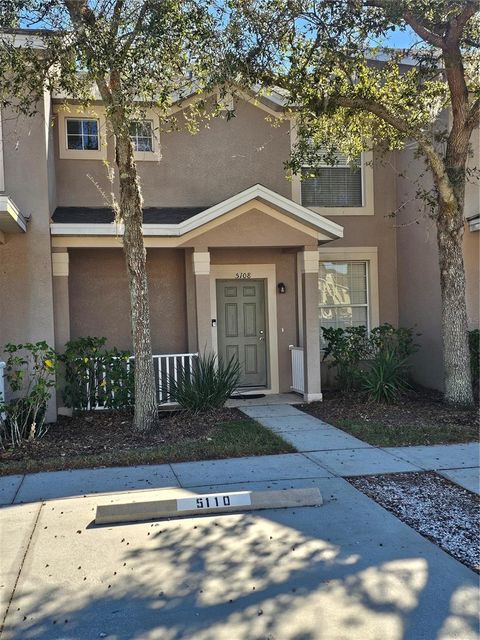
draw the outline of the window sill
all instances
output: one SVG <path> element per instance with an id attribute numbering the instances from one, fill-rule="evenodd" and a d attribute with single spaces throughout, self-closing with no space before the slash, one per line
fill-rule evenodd
<path id="1" fill-rule="evenodd" d="M 328 216 L 326 217 L 335 216 L 369 216 L 374 215 L 373 207 L 369 206 L 364 206 L 362 207 L 306 207 L 310 210 L 323 216 Z"/>
<path id="2" fill-rule="evenodd" d="M 134 160 L 137 162 L 159 162 L 161 159 L 161 154 L 155 151 L 150 152 L 134 152 Z"/>

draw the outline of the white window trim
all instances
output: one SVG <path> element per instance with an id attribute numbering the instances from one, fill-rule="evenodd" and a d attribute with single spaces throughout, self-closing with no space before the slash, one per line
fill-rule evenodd
<path id="1" fill-rule="evenodd" d="M 76 117 L 67 116 L 65 119 L 65 143 L 67 151 L 99 151 L 101 147 L 100 134 L 100 123 L 98 118 L 92 117 Z M 84 122 L 91 121 L 97 123 L 97 131 L 98 149 L 71 149 L 68 145 L 69 139 L 69 135 L 79 135 L 77 134 L 68 134 L 68 123 L 73 121 Z M 80 135 L 82 138 L 82 143 L 84 134 L 83 131 Z"/>
<path id="2" fill-rule="evenodd" d="M 105 160 L 107 157 L 107 145 L 106 138 L 107 130 L 105 112 L 103 108 L 94 108 L 86 110 L 72 106 L 70 109 L 64 108 L 58 109 L 58 126 L 59 158 L 64 159 L 93 160 Z M 96 119 L 98 122 L 99 146 L 99 150 L 80 150 L 68 149 L 67 142 L 67 128 L 66 121 L 69 119 Z"/>
<path id="3" fill-rule="evenodd" d="M 307 207 L 311 210 L 325 216 L 368 215 L 374 215 L 374 209 L 373 152 L 367 151 L 362 154 L 361 164 L 362 178 L 362 207 Z M 301 178 L 300 174 L 294 174 L 291 179 L 292 187 L 292 200 L 298 204 L 302 205 L 301 182 Z M 298 139 L 296 121 L 292 117 L 290 131 L 291 149 L 293 149 Z"/>
<path id="4" fill-rule="evenodd" d="M 143 121 L 152 123 L 152 151 L 134 151 L 134 159 L 139 162 L 150 161 L 158 162 L 161 158 L 160 135 L 160 128 L 159 117 L 153 109 L 148 109 L 145 114 L 145 119 L 137 118 L 133 118 L 131 122 L 141 122 Z"/>
<path id="5" fill-rule="evenodd" d="M 366 303 L 334 304 L 321 304 L 319 301 L 319 309 L 325 308 L 330 309 L 350 307 L 353 308 L 366 308 L 366 322 L 367 332 L 369 333 L 371 329 L 370 314 L 370 307 L 371 303 L 370 298 L 369 275 L 370 269 L 370 262 L 366 260 L 355 259 L 345 260 L 339 260 L 331 261 L 323 259 L 318 262 L 323 263 L 360 264 L 365 265 L 366 285 Z"/>
<path id="6" fill-rule="evenodd" d="M 324 248 L 319 248 L 319 262 L 367 262 L 367 302 L 368 306 L 367 321 L 367 327 L 369 331 L 380 324 L 379 303 L 378 266 L 378 254 L 377 247 L 328 247 Z"/>

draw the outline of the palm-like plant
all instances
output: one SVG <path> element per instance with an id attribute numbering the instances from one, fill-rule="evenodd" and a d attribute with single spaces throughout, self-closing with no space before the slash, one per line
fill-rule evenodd
<path id="1" fill-rule="evenodd" d="M 238 386 L 240 378 L 240 365 L 237 359 L 232 359 L 226 363 L 214 354 L 205 354 L 198 357 L 191 370 L 182 366 L 177 372 L 176 378 L 169 376 L 168 385 L 168 393 L 171 401 L 178 403 L 181 407 L 194 413 L 220 409 Z"/>

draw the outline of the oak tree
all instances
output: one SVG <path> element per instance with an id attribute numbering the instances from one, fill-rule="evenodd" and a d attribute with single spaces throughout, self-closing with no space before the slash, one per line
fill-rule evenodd
<path id="1" fill-rule="evenodd" d="M 152 353 L 145 248 L 142 229 L 143 219 L 143 200 L 131 136 L 131 124 L 143 120 L 148 109 L 154 109 L 162 117 L 168 118 L 172 101 L 201 90 L 208 85 L 219 50 L 217 16 L 203 0 L 23 0 L 17 3 L 17 15 L 12 16 L 11 5 L 4 21 L 7 26 L 13 22 L 23 28 L 21 47 L 14 31 L 6 32 L 0 38 L 0 64 L 3 68 L 0 99 L 4 105 L 15 100 L 16 107 L 27 111 L 44 90 L 57 91 L 86 106 L 99 99 L 105 109 L 107 122 L 114 135 L 115 159 L 118 170 L 119 195 L 116 201 L 116 220 L 124 224 L 123 242 L 130 293 L 132 339 L 135 358 L 135 404 L 134 429 L 142 431 L 154 426 L 157 416 L 157 407 Z"/>
<path id="2" fill-rule="evenodd" d="M 297 173 L 303 164 L 315 165 L 319 159 L 333 163 L 337 149 L 353 158 L 366 149 L 387 150 L 401 149 L 413 141 L 428 170 L 433 186 L 418 185 L 417 195 L 427 204 L 436 223 L 441 286 L 446 402 L 470 406 L 473 401 L 469 359 L 463 251 L 465 185 L 467 180 L 478 180 L 478 168 L 467 168 L 472 132 L 480 123 L 480 0 L 251 0 L 238 5 L 234 21 L 237 25 L 237 62 L 246 83 L 257 81 L 266 89 L 273 84 L 285 90 L 286 106 L 296 116 L 299 139 L 289 166 Z M 392 49 L 385 46 L 393 32 L 409 30 L 416 42 L 407 50 Z"/>

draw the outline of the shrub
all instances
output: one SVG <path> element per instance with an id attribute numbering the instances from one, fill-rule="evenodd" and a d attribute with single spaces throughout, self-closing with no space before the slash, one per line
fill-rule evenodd
<path id="1" fill-rule="evenodd" d="M 183 408 L 195 413 L 222 408 L 227 400 L 239 384 L 240 376 L 240 366 L 237 359 L 232 359 L 227 364 L 213 354 L 204 355 L 196 359 L 191 370 L 181 366 L 177 372 L 177 377 L 169 376 L 169 394 L 172 401 L 177 403 Z"/>
<path id="2" fill-rule="evenodd" d="M 69 341 L 66 345 L 65 352 L 58 357 L 64 366 L 64 374 L 63 397 L 65 405 L 75 410 L 86 410 L 98 406 L 111 409 L 121 409 L 134 405 L 134 395 L 133 365 L 130 361 L 130 354 L 126 351 L 122 351 L 115 348 L 109 350 L 105 348 L 106 338 L 89 336 Z"/>
<path id="3" fill-rule="evenodd" d="M 364 391 L 372 399 L 378 402 L 393 402 L 408 386 L 407 382 L 409 370 L 408 359 L 418 348 L 414 341 L 413 329 L 403 328 L 397 329 L 387 322 L 367 332 L 367 327 L 323 328 L 323 335 L 327 342 L 324 359 L 331 354 L 332 362 L 328 365 L 337 369 L 337 382 L 343 391 L 359 390 Z"/>
<path id="4" fill-rule="evenodd" d="M 14 344 L 7 344 L 4 349 L 8 355 L 4 374 L 7 385 L 11 391 L 12 397 L 9 401 L 0 401 L 0 443 L 2 447 L 7 440 L 14 447 L 19 445 L 24 440 L 30 440 L 41 437 L 48 431 L 45 422 L 46 407 L 55 385 L 56 355 L 44 340 L 36 343 Z"/>
<path id="5" fill-rule="evenodd" d="M 372 329 L 369 338 L 369 351 L 374 358 L 378 353 L 386 351 L 392 351 L 397 355 L 399 359 L 406 359 L 418 350 L 418 346 L 414 341 L 414 334 L 412 328 L 396 328 L 387 322 Z"/>
<path id="6" fill-rule="evenodd" d="M 365 325 L 360 327 L 334 328 L 328 328 L 322 327 L 323 336 L 327 344 L 325 350 L 323 360 L 332 355 L 332 360 L 328 367 L 336 367 L 336 378 L 339 385 L 344 391 L 350 391 L 359 388 L 361 380 L 361 370 L 360 366 L 362 361 L 367 359 L 369 355 L 368 333 Z"/>
<path id="7" fill-rule="evenodd" d="M 368 370 L 364 374 L 362 380 L 362 389 L 372 401 L 379 402 L 389 403 L 394 402 L 409 386 L 407 382 L 408 368 L 406 358 L 399 357 L 398 353 L 388 347 L 377 352 L 373 360 L 370 362 Z"/>
<path id="8" fill-rule="evenodd" d="M 471 369 L 472 382 L 474 386 L 479 384 L 480 378 L 480 329 L 470 330 L 469 333 L 470 365 Z"/>

